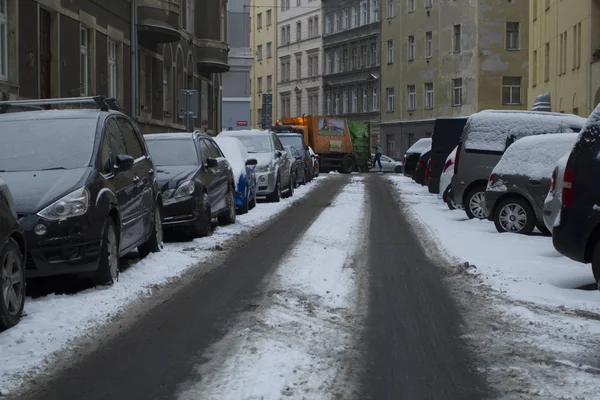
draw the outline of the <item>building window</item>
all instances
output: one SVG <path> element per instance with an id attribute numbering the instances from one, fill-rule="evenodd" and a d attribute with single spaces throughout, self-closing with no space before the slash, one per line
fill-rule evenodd
<path id="1" fill-rule="evenodd" d="M 290 0 L 281 0 L 281 11 L 286 11 L 290 9 Z"/>
<path id="2" fill-rule="evenodd" d="M 363 89 L 362 102 L 362 110 L 363 112 L 367 112 L 368 110 L 368 92 L 367 88 L 365 88 Z"/>
<path id="3" fill-rule="evenodd" d="M 432 8 L 433 6 L 433 0 L 425 0 L 425 8 Z"/>
<path id="4" fill-rule="evenodd" d="M 415 0 L 407 0 L 408 10 L 409 14 L 410 13 L 415 11 Z"/>
<path id="5" fill-rule="evenodd" d="M 261 59 L 262 61 L 262 45 L 259 45 L 257 46 L 256 59 L 260 61 Z"/>
<path id="6" fill-rule="evenodd" d="M 434 100 L 433 83 L 429 82 L 424 84 L 425 90 L 425 101 L 424 108 L 427 109 L 433 109 L 434 105 Z"/>
<path id="7" fill-rule="evenodd" d="M 343 114 L 347 114 L 348 112 L 348 108 L 349 102 L 348 93 L 347 89 L 343 91 L 343 108 L 342 112 Z"/>
<path id="8" fill-rule="evenodd" d="M 550 44 L 548 41 L 545 45 L 545 56 L 544 75 L 544 79 L 545 81 L 549 81 L 550 77 Z"/>
<path id="9" fill-rule="evenodd" d="M 171 68 L 167 65 L 163 65 L 163 114 L 169 116 L 171 115 L 172 109 L 172 72 Z"/>
<path id="10" fill-rule="evenodd" d="M 340 12 L 336 13 L 336 31 L 342 31 L 342 14 L 343 13 Z"/>
<path id="11" fill-rule="evenodd" d="M 352 10 L 353 19 L 352 17 L 353 23 L 353 27 L 357 27 L 360 25 L 359 22 L 359 12 L 358 7 L 354 7 Z"/>
<path id="12" fill-rule="evenodd" d="M 267 91 L 272 91 L 272 75 L 268 75 L 267 78 Z"/>
<path id="13" fill-rule="evenodd" d="M 372 66 L 376 66 L 379 64 L 378 61 L 378 46 L 377 42 L 376 42 L 372 44 Z"/>
<path id="14" fill-rule="evenodd" d="M 522 77 L 502 77 L 502 101 L 504 105 L 521 105 Z"/>
<path id="15" fill-rule="evenodd" d="M 328 115 L 332 114 L 332 107 L 331 94 L 328 93 L 326 99 L 326 109 Z"/>
<path id="16" fill-rule="evenodd" d="M 506 50 L 519 50 L 519 33 L 520 27 L 518 22 L 506 22 Z"/>
<path id="17" fill-rule="evenodd" d="M 431 58 L 432 56 L 433 48 L 433 35 L 431 31 L 430 32 L 426 32 L 426 58 Z"/>
<path id="18" fill-rule="evenodd" d="M 372 107 L 373 111 L 375 111 L 379 110 L 379 106 L 378 89 L 379 88 L 375 87 L 372 90 Z"/>
<path id="19" fill-rule="evenodd" d="M 414 36 L 409 36 L 408 39 L 408 59 L 409 61 L 413 61 L 415 58 L 415 40 Z"/>
<path id="20" fill-rule="evenodd" d="M 296 41 L 300 41 L 302 39 L 301 34 L 302 30 L 302 26 L 301 21 L 298 21 L 296 25 Z"/>
<path id="21" fill-rule="evenodd" d="M 258 93 L 261 93 L 263 90 L 263 82 L 262 77 L 258 77 L 257 80 L 257 89 Z"/>
<path id="22" fill-rule="evenodd" d="M 363 68 L 367 68 L 368 54 L 367 46 L 363 44 L 362 49 L 362 56 L 363 54 L 362 60 L 362 64 Z"/>
<path id="23" fill-rule="evenodd" d="M 379 0 L 371 0 L 371 22 L 378 22 L 379 20 Z"/>
<path id="24" fill-rule="evenodd" d="M 268 42 L 267 45 L 267 58 L 272 58 L 272 42 Z M 261 53 L 261 57 L 262 59 L 262 55 Z"/>
<path id="25" fill-rule="evenodd" d="M 394 0 L 388 0 L 388 18 L 393 18 L 395 15 L 394 4 Z"/>
<path id="26" fill-rule="evenodd" d="M 302 76 L 301 75 L 302 64 L 301 57 L 299 56 L 297 57 L 296 58 L 296 77 L 297 79 L 301 79 Z"/>
<path id="27" fill-rule="evenodd" d="M 271 26 L 272 24 L 272 10 L 267 10 L 266 19 L 266 24 L 267 26 Z"/>
<path id="28" fill-rule="evenodd" d="M 454 45 L 454 52 L 460 52 L 461 50 L 461 36 L 462 38 L 461 29 L 461 25 L 454 25 L 454 31 L 453 29 L 454 35 L 453 39 Z"/>
<path id="29" fill-rule="evenodd" d="M 389 64 L 393 64 L 394 58 L 394 53 L 393 40 L 388 40 L 387 43 L 387 63 Z"/>
<path id="30" fill-rule="evenodd" d="M 387 112 L 393 112 L 395 108 L 395 97 L 394 88 L 386 88 L 387 108 Z"/>
<path id="31" fill-rule="evenodd" d="M 8 60 L 9 56 L 8 45 L 8 19 L 7 0 L 0 0 L 0 80 L 8 80 Z"/>
<path id="32" fill-rule="evenodd" d="M 140 94 L 141 104 L 140 104 L 142 111 L 149 112 L 152 106 L 152 57 L 147 55 L 141 54 L 140 57 Z"/>
<path id="33" fill-rule="evenodd" d="M 340 30 L 339 28 L 340 18 L 339 20 L 339 15 L 336 11 L 333 15 L 333 23 L 332 32 L 336 32 Z"/>
<path id="34" fill-rule="evenodd" d="M 326 20 L 325 31 L 326 34 L 331 34 L 332 32 L 332 27 L 331 14 L 325 16 Z"/>
<path id="35" fill-rule="evenodd" d="M 340 113 L 340 96 L 339 92 L 335 94 L 334 111 L 333 109 L 335 115 Z"/>
<path id="36" fill-rule="evenodd" d="M 313 20 L 314 19 L 310 18 L 308 20 L 308 34 L 309 38 L 312 38 L 313 36 Z"/>
<path id="37" fill-rule="evenodd" d="M 262 27 L 262 13 L 258 13 L 257 15 L 256 22 L 256 27 L 257 29 L 261 29 Z M 188 1 L 190 0 L 186 0 Z"/>
<path id="38" fill-rule="evenodd" d="M 332 74 L 333 72 L 333 56 L 330 52 L 328 55 L 327 53 L 327 58 L 326 73 L 328 74 Z"/>
<path id="39" fill-rule="evenodd" d="M 91 30 L 85 27 L 81 27 L 80 32 L 80 83 L 81 95 L 86 96 L 90 93 L 91 69 L 92 63 L 90 59 L 91 57 L 91 51 L 90 47 L 91 41 Z M 2 52 L 4 54 L 4 48 Z"/>
<path id="40" fill-rule="evenodd" d="M 300 7 L 301 5 L 301 0 L 297 0 L 297 7 Z"/>
<path id="41" fill-rule="evenodd" d="M 108 92 L 109 97 L 117 99 L 117 43 L 112 40 L 108 40 L 108 82 L 109 88 Z"/>
<path id="42" fill-rule="evenodd" d="M 407 88 L 408 93 L 408 97 L 407 106 L 408 104 L 407 110 L 411 111 L 416 109 L 416 89 L 415 85 L 408 85 Z"/>
<path id="43" fill-rule="evenodd" d="M 301 116 L 302 114 L 302 98 L 301 94 L 300 94 L 296 96 L 296 116 Z"/>
<path id="44" fill-rule="evenodd" d="M 349 24 L 350 24 L 349 16 L 349 12 L 346 8 L 343 12 L 343 29 L 348 29 L 350 28 Z"/>
<path id="45" fill-rule="evenodd" d="M 195 15 L 195 0 L 186 0 L 186 28 L 188 32 L 193 33 L 194 33 Z M 262 28 L 262 14 L 259 14 L 259 20 Z"/>
<path id="46" fill-rule="evenodd" d="M 358 108 L 358 104 L 357 90 L 358 89 L 354 88 L 352 90 L 352 107 L 351 111 L 352 113 L 356 113 Z"/>
<path id="47" fill-rule="evenodd" d="M 369 23 L 368 18 L 367 2 L 365 1 L 364 1 L 360 3 L 361 15 L 360 26 L 365 25 Z"/>
<path id="48" fill-rule="evenodd" d="M 536 49 L 534 52 L 533 50 L 532 63 L 531 75 L 532 77 L 532 87 L 535 87 L 537 84 L 537 79 L 538 59 L 538 54 Z"/>
<path id="49" fill-rule="evenodd" d="M 336 50 L 335 53 L 335 67 L 334 72 L 337 73 L 341 72 L 341 61 L 340 54 L 339 50 Z"/>
<path id="50" fill-rule="evenodd" d="M 453 95 L 452 99 L 453 103 L 452 105 L 454 106 L 458 106 L 462 105 L 463 93 L 463 85 L 462 78 L 456 78 L 458 79 L 453 79 Z"/>

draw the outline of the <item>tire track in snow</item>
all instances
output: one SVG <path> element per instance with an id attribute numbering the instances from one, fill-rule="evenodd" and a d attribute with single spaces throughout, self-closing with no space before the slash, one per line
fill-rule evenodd
<path id="1" fill-rule="evenodd" d="M 363 307 L 365 294 L 362 290 L 366 266 L 363 259 L 365 238 L 365 186 L 361 177 L 353 177 L 351 181 L 297 242 L 266 284 L 266 290 L 255 312 L 243 314 L 226 336 L 203 355 L 196 370 L 197 377 L 181 385 L 179 400 L 207 399 L 232 400 L 248 399 L 279 399 L 287 397 L 296 399 L 347 398 L 352 396 L 358 372 L 353 366 L 361 348 L 358 340 L 362 334 Z"/>

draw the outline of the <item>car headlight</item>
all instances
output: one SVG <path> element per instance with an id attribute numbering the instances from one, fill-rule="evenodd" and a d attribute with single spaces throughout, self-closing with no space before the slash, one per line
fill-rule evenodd
<path id="1" fill-rule="evenodd" d="M 191 196 L 194 192 L 195 188 L 195 183 L 192 181 L 186 181 L 179 186 L 175 192 L 174 196 L 173 196 L 175 199 L 185 197 Z"/>
<path id="2" fill-rule="evenodd" d="M 73 217 L 83 215 L 88 211 L 90 194 L 86 188 L 79 188 L 53 203 L 36 214 L 45 219 L 55 221 L 62 220 Z"/>

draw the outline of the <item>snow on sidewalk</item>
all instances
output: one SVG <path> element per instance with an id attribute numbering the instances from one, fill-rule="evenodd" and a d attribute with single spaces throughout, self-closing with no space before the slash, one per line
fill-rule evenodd
<path id="1" fill-rule="evenodd" d="M 314 399 L 329 399 L 337 395 L 347 399 L 352 388 L 348 368 L 358 345 L 355 340 L 362 325 L 358 317 L 360 304 L 358 286 L 362 279 L 362 246 L 364 236 L 363 221 L 365 197 L 365 188 L 361 177 L 354 177 L 334 201 L 317 219 L 296 244 L 268 282 L 268 287 L 256 313 L 246 313 L 222 340 L 214 345 L 208 353 L 201 356 L 211 361 L 197 367 L 198 381 L 183 384 L 179 400 L 211 399 L 220 400 L 301 398 Z"/>
<path id="2" fill-rule="evenodd" d="M 158 285 L 165 284 L 177 278 L 200 263 L 210 260 L 216 246 L 222 246 L 239 234 L 246 232 L 266 223 L 312 191 L 318 185 L 329 178 L 323 177 L 298 188 L 291 199 L 284 199 L 279 203 L 260 203 L 247 214 L 238 216 L 235 225 L 217 227 L 212 236 L 184 243 L 166 243 L 162 252 L 150 255 L 121 273 L 119 281 L 111 287 L 86 290 L 73 295 L 51 295 L 36 299 L 28 298 L 25 307 L 26 315 L 18 325 L 0 334 L 0 393 L 6 394 L 49 366 L 54 358 L 65 358 L 63 350 L 68 349 L 80 340 L 93 338 L 96 328 L 110 322 L 117 315 L 130 305 L 141 299 L 151 296 L 153 289 Z"/>

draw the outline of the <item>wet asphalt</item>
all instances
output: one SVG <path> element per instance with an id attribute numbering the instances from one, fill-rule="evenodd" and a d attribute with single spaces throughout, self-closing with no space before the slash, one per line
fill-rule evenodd
<path id="1" fill-rule="evenodd" d="M 195 376 L 194 366 L 208 347 L 223 337 L 232 321 L 239 313 L 247 311 L 259 294 L 263 283 L 289 249 L 349 181 L 348 176 L 336 176 L 319 186 L 237 250 L 219 267 L 189 283 L 140 318 L 129 329 L 106 342 L 76 365 L 47 382 L 39 383 L 17 399 L 38 400 L 170 400 L 175 398 L 180 384 Z M 360 399 L 386 400 L 391 399 L 482 399 L 491 397 L 485 381 L 477 372 L 472 354 L 461 337 L 462 319 L 444 283 L 441 270 L 429 261 L 406 217 L 400 210 L 389 186 L 381 175 L 370 175 L 365 179 L 371 210 L 368 263 L 370 269 L 369 298 L 364 355 L 365 370 L 362 382 L 356 382 L 361 391 Z"/>

